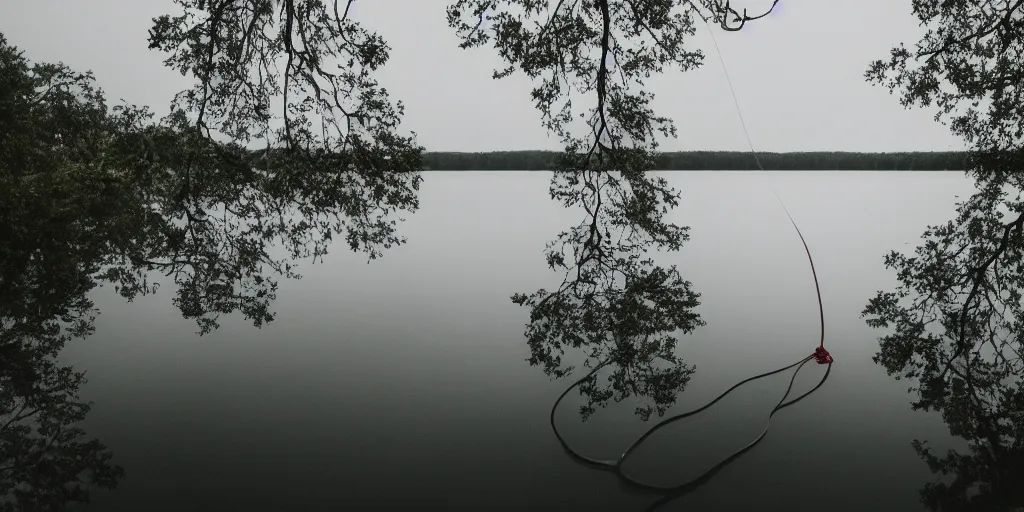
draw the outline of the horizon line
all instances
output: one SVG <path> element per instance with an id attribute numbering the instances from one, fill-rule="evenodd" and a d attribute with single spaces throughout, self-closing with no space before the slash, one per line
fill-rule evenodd
<path id="1" fill-rule="evenodd" d="M 961 153 L 972 152 L 968 149 L 924 150 L 869 151 L 853 150 L 838 150 L 821 149 L 817 150 L 768 151 L 760 150 L 755 153 L 760 154 L 788 154 L 811 153 L 846 153 L 869 154 L 894 154 L 917 153 Z M 512 153 L 535 152 L 560 153 L 565 150 L 537 149 L 505 149 L 483 150 L 448 150 L 424 149 L 424 153 L 447 153 L 470 154 L 493 153 Z M 656 153 L 752 153 L 748 150 L 734 150 L 700 149 L 698 150 L 688 150 L 656 151 Z"/>

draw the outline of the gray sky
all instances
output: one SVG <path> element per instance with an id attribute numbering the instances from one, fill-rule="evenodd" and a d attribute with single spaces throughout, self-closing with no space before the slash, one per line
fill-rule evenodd
<path id="1" fill-rule="evenodd" d="M 807 151 L 816 150 L 883 151 L 962 149 L 963 143 L 932 119 L 932 110 L 904 110 L 884 88 L 869 86 L 861 76 L 871 60 L 888 56 L 888 48 L 902 41 L 913 43 L 920 31 L 911 13 L 911 0 L 783 0 L 774 14 L 735 33 L 716 33 L 755 148 L 759 151 Z M 529 99 L 530 80 L 520 74 L 498 81 L 490 79 L 491 71 L 502 64 L 493 49 L 460 50 L 454 32 L 447 27 L 444 9 L 450 0 L 356 0 L 352 16 L 383 35 L 393 48 L 391 61 L 378 77 L 391 93 L 406 104 L 405 129 L 417 131 L 419 143 L 433 151 L 469 151 L 561 148 L 557 139 L 546 134 Z M 159 115 L 165 114 L 172 95 L 190 85 L 183 76 L 162 66 L 162 54 L 146 49 L 151 18 L 174 9 L 172 0 L 1 0 L 0 31 L 32 61 L 61 61 L 77 70 L 92 69 L 110 99 L 148 105 Z M 674 70 L 649 82 L 657 113 L 674 119 L 679 129 L 679 139 L 664 142 L 662 150 L 745 150 L 749 149 L 722 68 L 707 31 L 702 27 L 692 43 L 706 49 L 705 67 L 685 74 Z M 754 11 L 771 4 L 768 0 L 735 0 Z"/>

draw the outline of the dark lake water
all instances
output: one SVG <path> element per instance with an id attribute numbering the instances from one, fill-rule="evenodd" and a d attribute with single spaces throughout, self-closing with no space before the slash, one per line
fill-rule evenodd
<path id="1" fill-rule="evenodd" d="M 569 381 L 552 381 L 525 361 L 529 352 L 522 333 L 528 312 L 509 302 L 510 294 L 556 286 L 562 277 L 546 269 L 541 252 L 546 241 L 581 218 L 547 198 L 548 172 L 428 172 L 424 179 L 420 210 L 400 228 L 410 241 L 370 264 L 338 245 L 322 264 L 302 264 L 303 280 L 283 283 L 276 304 L 279 319 L 260 331 L 236 317 L 202 339 L 170 303 L 170 289 L 127 305 L 106 288 L 95 295 L 102 313 L 94 337 L 70 343 L 63 358 L 90 376 L 83 397 L 96 403 L 85 428 L 112 449 L 129 475 L 116 491 L 95 493 L 92 504 L 78 509 L 102 511 L 539 510 L 641 511 L 659 496 L 622 487 L 612 474 L 577 465 L 562 451 L 547 424 L 549 407 Z M 680 253 L 657 255 L 659 262 L 675 263 L 703 296 L 699 311 L 708 324 L 680 341 L 679 354 L 698 368 L 674 411 L 696 408 L 743 378 L 788 364 L 810 353 L 818 341 L 818 312 L 811 274 L 798 238 L 771 190 L 777 189 L 807 238 L 819 272 L 827 325 L 826 345 L 836 359 L 827 383 L 804 401 L 777 414 L 765 440 L 702 487 L 659 510 L 920 511 L 917 490 L 934 477 L 909 444 L 913 438 L 927 439 L 939 448 L 961 446 L 935 414 L 910 411 L 906 382 L 893 380 L 871 361 L 879 335 L 858 318 L 869 297 L 896 282 L 881 260 L 889 249 L 912 249 L 924 227 L 950 219 L 957 194 L 965 198 L 974 188 L 961 172 L 815 172 L 789 173 L 663 172 L 684 195 L 671 220 L 692 227 L 691 240 Z M 702 414 L 661 430 L 630 461 L 630 473 L 664 484 L 687 480 L 755 438 L 789 381 L 786 372 L 745 386 Z M 582 452 L 612 458 L 647 427 L 626 402 L 601 410 L 582 424 L 571 396 L 558 417 L 568 439 Z M 807 391 L 821 378 L 825 367 L 811 364 L 797 377 L 794 393 Z"/>

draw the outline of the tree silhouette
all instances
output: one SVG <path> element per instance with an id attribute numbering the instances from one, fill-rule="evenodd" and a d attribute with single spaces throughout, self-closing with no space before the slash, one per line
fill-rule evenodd
<path id="1" fill-rule="evenodd" d="M 1013 0 L 1000 10 L 993 5 L 950 4 L 928 1 L 915 3 L 915 13 L 929 29 L 912 53 L 903 46 L 893 49 L 890 61 L 873 63 L 866 77 L 900 92 L 904 106 L 937 104 L 939 119 L 948 119 L 951 130 L 973 144 L 968 173 L 980 191 L 958 205 L 956 218 L 942 225 L 928 227 L 913 256 L 892 251 L 885 259 L 886 266 L 895 269 L 901 284 L 896 292 L 879 292 L 863 312 L 872 327 L 895 326 L 895 332 L 881 338 L 881 349 L 875 359 L 891 373 L 920 380 L 918 406 L 927 408 L 931 402 L 942 399 L 955 379 L 976 386 L 992 385 L 1019 372 L 1021 347 L 1020 330 L 1024 204 L 1021 200 L 1024 134 L 1024 102 L 1007 102 L 1024 94 L 1024 64 L 1007 54 L 1024 50 L 1024 2 Z"/>
<path id="2" fill-rule="evenodd" d="M 514 303 L 531 308 L 526 334 L 531 352 L 529 364 L 542 366 L 545 373 L 556 378 L 568 376 L 574 367 L 562 364 L 565 348 L 584 349 L 586 367 L 608 364 L 613 369 L 602 386 L 596 374 L 578 387 L 587 400 L 580 413 L 585 420 L 598 407 L 633 396 L 649 399 L 635 411 L 646 421 L 655 409 L 660 416 L 671 406 L 694 370 L 675 354 L 675 330 L 688 333 L 704 323 L 695 310 L 699 296 L 674 266 L 665 269 L 642 255 L 649 249 L 679 250 L 688 238 L 687 229 L 664 221 L 664 214 L 678 203 L 679 195 L 664 179 L 645 173 L 653 168 L 658 145 L 655 135 L 676 136 L 672 120 L 655 114 L 650 105 L 653 95 L 643 90 L 645 78 L 674 66 L 685 71 L 700 65 L 703 53 L 685 48 L 684 42 L 695 33 L 697 19 L 711 20 L 727 30 L 737 30 L 753 18 L 719 2 L 709 0 L 698 3 L 676 0 L 627 1 L 561 1 L 554 4 L 532 0 L 457 0 L 448 9 L 448 22 L 461 38 L 463 49 L 492 43 L 508 66 L 494 71 L 493 78 L 504 78 L 519 70 L 538 83 L 530 92 L 546 129 L 559 137 L 566 148 L 554 161 L 550 196 L 568 208 L 578 207 L 586 212 L 586 219 L 559 235 L 544 251 L 549 268 L 566 272 L 562 285 L 554 292 L 542 289 L 528 295 L 519 292 L 511 297 Z M 588 99 L 593 105 L 585 110 L 576 106 Z M 582 118 L 582 127 L 573 122 Z"/>
<path id="3" fill-rule="evenodd" d="M 969 448 L 967 454 L 950 449 L 944 456 L 934 453 L 926 441 L 915 440 L 912 446 L 933 472 L 945 478 L 926 484 L 920 491 L 921 502 L 930 510 L 963 512 L 974 511 L 1015 511 L 1024 506 L 1024 489 L 1020 485 L 1024 472 L 1024 395 L 1018 382 L 1010 385 L 1002 383 L 980 386 L 960 380 L 960 384 L 934 404 L 933 408 L 941 411 L 951 433 L 968 440 Z M 985 372 L 984 367 L 968 373 Z"/>
<path id="4" fill-rule="evenodd" d="M 405 241 L 396 231 L 396 214 L 417 210 L 421 148 L 396 132 L 402 111 L 401 104 L 393 105 L 371 74 L 388 59 L 388 48 L 381 38 L 348 18 L 335 1 L 330 11 L 325 3 L 286 0 L 276 12 L 272 0 L 175 0 L 185 13 L 157 17 L 150 32 L 150 47 L 167 53 L 166 66 L 196 76 L 196 85 L 176 95 L 170 115 L 158 126 L 132 125 L 128 130 L 143 144 L 152 144 L 161 150 L 147 171 L 172 172 L 164 190 L 161 217 L 173 222 L 166 241 L 152 254 L 139 255 L 136 262 L 173 276 L 179 287 L 177 304 L 186 316 L 196 318 L 204 334 L 216 326 L 216 315 L 240 310 L 258 326 L 274 317 L 268 310 L 277 284 L 262 268 L 287 277 L 298 277 L 288 260 L 323 257 L 334 234 L 342 234 L 351 250 L 366 252 L 371 260 L 382 255 L 382 250 Z M 289 258 L 274 258 L 266 251 L 273 241 L 284 245 Z M 254 151 L 253 142 L 263 140 L 263 151 Z M 283 71 L 276 66 L 283 58 Z"/>
<path id="5" fill-rule="evenodd" d="M 880 349 L 874 358 L 891 376 L 914 379 L 915 409 L 940 411 L 952 433 L 970 440 L 972 455 L 949 454 L 938 458 L 919 440 L 913 445 L 935 472 L 955 474 L 954 482 L 929 484 L 922 492 L 922 501 L 934 510 L 1017 510 L 1021 505 L 1019 488 L 1021 462 L 1022 358 L 1021 288 L 1024 283 L 1024 205 L 1020 193 L 1024 186 L 1024 60 L 1024 0 L 974 3 L 927 0 L 914 2 L 913 11 L 927 31 L 911 51 L 902 45 L 892 50 L 889 60 L 873 62 L 866 75 L 869 80 L 899 92 L 903 106 L 937 106 L 936 117 L 972 145 L 967 174 L 974 179 L 978 192 L 958 205 L 955 219 L 926 229 L 914 254 L 889 253 L 884 264 L 896 271 L 899 285 L 895 291 L 879 291 L 862 312 L 871 326 L 891 330 L 880 338 Z"/>
<path id="6" fill-rule="evenodd" d="M 84 418 L 90 407 L 76 396 L 85 376 L 57 363 L 58 353 L 69 339 L 92 333 L 93 305 L 86 294 L 97 285 L 97 277 L 111 262 L 112 252 L 127 243 L 141 213 L 129 189 L 98 162 L 110 144 L 107 113 L 100 92 L 92 87 L 90 75 L 74 73 L 62 66 L 46 64 L 29 65 L 0 34 L 0 167 L 0 510 L 61 510 L 67 501 L 88 501 L 88 485 L 113 488 L 124 472 L 110 461 L 111 455 L 99 441 L 86 439 L 85 432 L 73 425 Z"/>

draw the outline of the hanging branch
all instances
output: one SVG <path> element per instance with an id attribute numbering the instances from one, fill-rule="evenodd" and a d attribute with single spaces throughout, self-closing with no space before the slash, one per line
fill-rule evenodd
<path id="1" fill-rule="evenodd" d="M 654 96 L 643 89 L 647 78 L 672 66 L 685 71 L 701 64 L 704 54 L 684 47 L 684 40 L 693 35 L 699 9 L 726 29 L 756 18 L 712 0 L 695 5 L 682 0 L 564 0 L 553 3 L 531 0 L 458 0 L 448 8 L 449 25 L 458 32 L 464 49 L 491 43 L 508 66 L 494 71 L 494 78 L 504 78 L 518 69 L 538 83 L 530 94 L 547 129 L 560 137 L 566 149 L 556 160 L 549 194 L 566 207 L 577 207 L 585 212 L 585 219 L 549 243 L 544 256 L 550 268 L 564 273 L 562 284 L 554 292 L 542 289 L 529 295 L 518 293 L 511 297 L 514 303 L 531 308 L 526 334 L 531 353 L 530 362 L 556 378 L 569 375 L 574 368 L 561 360 L 566 348 L 583 349 L 587 368 L 610 358 L 604 383 L 598 385 L 596 373 L 578 388 L 588 401 L 580 411 L 585 419 L 598 407 L 633 396 L 647 400 L 636 411 L 644 419 L 671 406 L 695 370 L 675 354 L 677 330 L 686 334 L 704 324 L 695 310 L 700 299 L 675 266 L 663 267 L 643 255 L 650 249 L 678 251 L 688 238 L 688 229 L 666 221 L 665 214 L 678 203 L 679 195 L 664 179 L 649 173 L 657 153 L 658 137 L 675 137 L 676 131 L 671 119 L 656 115 L 650 105 Z M 577 104 L 592 101 L 592 107 L 582 111 Z"/>

